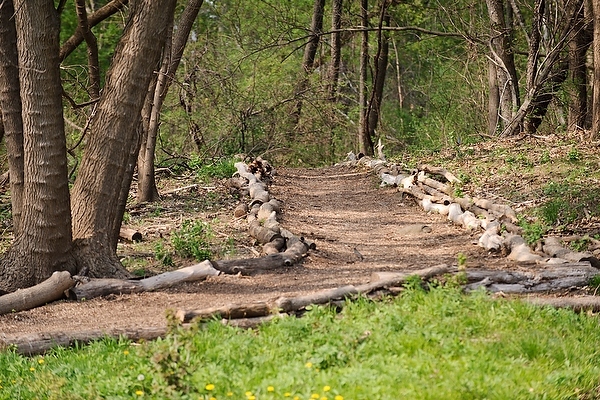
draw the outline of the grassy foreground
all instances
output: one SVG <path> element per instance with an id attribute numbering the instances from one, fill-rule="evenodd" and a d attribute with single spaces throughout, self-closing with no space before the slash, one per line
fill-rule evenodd
<path id="1" fill-rule="evenodd" d="M 549 308 L 539 308 L 515 300 L 493 299 L 485 293 L 462 294 L 459 289 L 437 287 L 428 292 L 412 287 L 400 297 L 377 303 L 364 299 L 349 303 L 341 312 L 317 306 L 301 318 L 284 318 L 252 332 L 224 326 L 214 321 L 190 331 L 175 329 L 166 339 L 139 345 L 125 341 L 105 340 L 77 349 L 57 349 L 42 357 L 26 358 L 9 351 L 0 353 L 0 399 L 117 399 L 126 398 L 179 399 L 438 399 L 588 399 L 600 397 L 600 331 L 597 317 Z"/>

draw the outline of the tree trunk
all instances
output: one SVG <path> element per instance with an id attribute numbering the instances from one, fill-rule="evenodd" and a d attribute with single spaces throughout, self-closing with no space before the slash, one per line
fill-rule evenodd
<path id="1" fill-rule="evenodd" d="M 18 56 L 16 44 L 16 31 L 14 21 L 14 10 L 12 0 L 7 0 L 0 7 L 0 109 L 2 113 L 2 125 L 8 156 L 13 227 L 13 234 L 18 237 L 21 233 L 21 222 L 23 203 L 23 175 L 24 171 L 23 150 L 23 128 L 18 65 Z"/>
<path id="2" fill-rule="evenodd" d="M 155 164 L 154 164 L 156 144 L 160 122 L 160 115 L 166 94 L 174 78 L 194 22 L 204 0 L 190 0 L 180 18 L 175 35 L 173 37 L 172 25 L 169 29 L 169 34 L 163 54 L 163 62 L 157 79 L 152 81 L 156 85 L 150 92 L 153 99 L 151 106 L 148 128 L 144 134 L 144 138 L 138 159 L 138 181 L 137 202 L 148 202 L 157 201 L 159 197 L 154 174 Z"/>
<path id="3" fill-rule="evenodd" d="M 588 27 L 586 27 L 583 0 L 575 1 L 573 6 L 577 8 L 574 28 L 568 45 L 569 79 L 568 93 L 569 101 L 567 128 L 569 132 L 585 129 L 588 112 L 587 97 L 588 97 L 587 88 L 586 53 L 592 42 Z"/>
<path id="4" fill-rule="evenodd" d="M 369 46 L 368 41 L 368 33 L 367 29 L 369 20 L 368 13 L 368 0 L 361 0 L 361 23 L 364 30 L 361 35 L 361 46 L 359 88 L 359 114 L 358 139 L 359 151 L 365 155 L 373 155 L 373 142 L 368 130 L 367 107 L 367 81 L 368 57 L 368 50 Z"/>
<path id="5" fill-rule="evenodd" d="M 331 101 L 335 101 L 337 96 L 337 89 L 339 77 L 341 58 L 341 32 L 338 31 L 341 29 L 341 23 L 343 0 L 332 0 L 332 24 L 331 45 L 331 60 L 329 77 L 330 77 L 328 92 L 329 97 Z"/>
<path id="6" fill-rule="evenodd" d="M 593 94 L 592 127 L 592 139 L 597 140 L 600 136 L 600 0 L 593 0 L 593 21 L 594 25 L 593 32 L 593 60 L 594 64 L 593 77 Z"/>
<path id="7" fill-rule="evenodd" d="M 55 270 L 72 269 L 69 256 L 71 247 L 71 220 L 66 158 L 66 143 L 64 132 L 59 64 L 59 18 L 52 1 L 33 0 L 20 4 L 14 15 L 19 63 L 19 73 L 23 128 L 23 204 L 20 231 L 0 263 L 0 289 L 7 291 L 34 285 L 48 278 Z"/>
<path id="8" fill-rule="evenodd" d="M 488 85 L 489 89 L 488 102 L 488 134 L 491 136 L 495 136 L 498 132 L 500 101 L 500 91 L 498 86 L 497 69 L 493 61 L 488 61 Z"/>
<path id="9" fill-rule="evenodd" d="M 505 17 L 505 8 L 502 0 L 486 0 L 491 26 L 491 36 L 490 40 L 491 58 L 494 64 L 496 70 L 499 92 L 500 103 L 498 113 L 500 126 L 504 127 L 508 122 L 512 121 L 516 111 L 520 107 L 518 81 L 513 52 L 511 44 L 511 27 L 507 25 Z M 518 129 L 513 129 L 508 135 L 516 134 Z"/>
<path id="10" fill-rule="evenodd" d="M 390 20 L 390 16 L 387 11 L 387 2 L 383 2 L 382 6 L 378 36 L 378 46 L 377 53 L 375 57 L 375 72 L 373 88 L 371 95 L 371 101 L 368 108 L 368 133 L 371 138 L 375 137 L 377 126 L 379 122 L 381 111 L 381 107 L 388 62 L 389 48 L 389 37 L 388 33 L 383 31 L 381 27 L 389 27 Z"/>
<path id="11" fill-rule="evenodd" d="M 113 63 L 107 74 L 106 82 L 96 112 L 90 124 L 90 135 L 73 190 L 73 232 L 77 247 L 76 252 L 80 266 L 91 277 L 123 277 L 128 275 L 118 261 L 113 248 L 118 232 L 115 228 L 122 219 L 124 209 L 121 205 L 124 184 L 131 180 L 133 155 L 138 152 L 140 130 L 137 125 L 154 69 L 159 61 L 167 30 L 173 15 L 175 0 L 164 0 L 160 1 L 140 0 L 130 9 L 130 17 L 122 37 L 116 49 Z"/>
<path id="12" fill-rule="evenodd" d="M 308 86 L 309 82 L 309 74 L 312 73 L 323 27 L 324 8 L 325 0 L 315 0 L 314 3 L 313 12 L 310 31 L 311 37 L 305 47 L 302 65 L 302 77 L 295 91 L 296 96 L 298 99 L 295 105 L 295 109 L 292 114 L 292 120 L 295 127 L 299 123 L 302 106 L 302 101 L 301 96 Z"/>

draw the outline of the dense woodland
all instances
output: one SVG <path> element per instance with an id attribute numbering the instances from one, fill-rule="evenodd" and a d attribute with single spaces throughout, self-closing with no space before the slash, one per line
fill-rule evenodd
<path id="1" fill-rule="evenodd" d="M 503 137 L 581 131 L 586 139 L 593 140 L 600 130 L 600 74 L 600 21 L 600 0 L 522 1 L 518 0 L 456 1 L 334 0 L 190 1 L 161 0 L 63 1 L 33 0 L 22 3 L 0 2 L 0 106 L 12 205 L 14 243 L 0 261 L 0 289 L 7 292 L 41 282 L 58 269 L 95 277 L 122 277 L 127 275 L 114 253 L 133 175 L 137 173 L 138 201 L 156 201 L 155 167 L 181 167 L 239 153 L 262 156 L 284 165 L 321 165 L 340 160 L 350 150 L 372 155 L 379 139 L 390 155 L 413 149 L 439 149 Z"/>

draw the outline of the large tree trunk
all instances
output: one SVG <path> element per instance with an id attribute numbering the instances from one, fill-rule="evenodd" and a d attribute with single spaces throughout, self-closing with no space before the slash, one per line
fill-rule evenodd
<path id="1" fill-rule="evenodd" d="M 20 231 L 0 265 L 0 289 L 10 291 L 38 283 L 46 279 L 56 270 L 69 269 L 71 242 L 70 206 L 67 174 L 66 155 L 59 66 L 59 17 L 54 7 L 54 2 L 47 0 L 34 0 L 19 4 L 14 15 L 19 63 L 19 74 L 24 138 L 23 143 L 23 204 Z"/>
<path id="2" fill-rule="evenodd" d="M 361 49 L 359 79 L 359 113 L 358 136 L 358 141 L 359 151 L 366 155 L 373 155 L 373 142 L 368 130 L 367 105 L 367 83 L 368 57 L 368 51 L 369 47 L 368 40 L 368 32 L 367 28 L 369 19 L 368 14 L 368 0 L 361 0 L 361 23 L 364 29 L 361 35 Z"/>
<path id="3" fill-rule="evenodd" d="M 73 190 L 73 234 L 77 247 L 76 252 L 80 266 L 91 277 L 123 277 L 127 274 L 118 261 L 112 245 L 116 240 L 114 227 L 120 223 L 124 208 L 120 207 L 123 184 L 130 180 L 133 169 L 128 166 L 133 154 L 137 154 L 140 130 L 136 128 L 154 69 L 159 61 L 166 34 L 166 30 L 173 18 L 175 0 L 165 0 L 159 1 L 141 0 L 134 4 L 130 12 L 130 17 L 122 37 L 116 49 L 113 63 L 107 74 L 106 82 L 96 112 L 90 124 L 89 140 Z"/>
<path id="4" fill-rule="evenodd" d="M 368 132 L 370 137 L 374 138 L 376 133 L 376 129 L 379 122 L 381 111 L 381 107 L 388 62 L 389 46 L 389 37 L 388 33 L 383 31 L 382 27 L 389 27 L 390 20 L 390 16 L 387 10 L 387 2 L 383 2 L 382 7 L 378 35 L 378 46 L 377 53 L 375 57 L 375 71 L 373 89 L 371 96 L 371 101 L 368 110 Z"/>
<path id="5" fill-rule="evenodd" d="M 177 25 L 177 30 L 171 41 L 172 33 L 172 26 L 163 54 L 163 62 L 157 79 L 152 81 L 156 84 L 150 92 L 153 99 L 151 106 L 148 128 L 144 134 L 144 138 L 138 159 L 138 181 L 137 202 L 157 201 L 159 197 L 154 174 L 155 165 L 154 161 L 156 144 L 160 122 L 160 115 L 166 94 L 174 78 L 194 22 L 204 0 L 190 0 L 187 5 Z"/>
<path id="6" fill-rule="evenodd" d="M 592 139 L 597 139 L 600 135 L 600 0 L 593 0 L 593 21 L 594 25 L 593 32 L 593 59 L 594 63 L 593 76 L 593 99 L 592 122 Z"/>
<path id="7" fill-rule="evenodd" d="M 491 58 L 494 64 L 496 70 L 500 101 L 498 113 L 500 126 L 504 128 L 507 123 L 513 120 L 516 110 L 520 107 L 518 81 L 510 35 L 511 27 L 506 23 L 505 14 L 505 8 L 502 0 L 486 0 L 491 27 L 491 36 L 490 40 Z M 510 135 L 517 133 L 517 128 L 507 133 Z"/>

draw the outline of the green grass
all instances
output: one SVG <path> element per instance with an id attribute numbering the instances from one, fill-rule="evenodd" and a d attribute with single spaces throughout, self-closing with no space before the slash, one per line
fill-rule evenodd
<path id="1" fill-rule="evenodd" d="M 322 307 L 315 307 L 302 318 L 285 318 L 262 326 L 256 331 L 226 327 L 215 321 L 187 331 L 175 329 L 166 339 L 135 345 L 123 340 L 104 340 L 76 350 L 55 350 L 42 357 L 24 358 L 10 351 L 0 353 L 0 399 L 88 399 L 92 398 L 209 399 L 475 399 L 555 399 L 598 398 L 600 385 L 600 337 L 597 317 L 549 308 L 539 308 L 517 301 L 495 300 L 480 292 L 465 296 L 456 288 L 435 288 L 429 292 L 422 291 L 417 284 L 399 298 L 376 303 L 363 299 L 347 304 L 341 313 Z"/>

